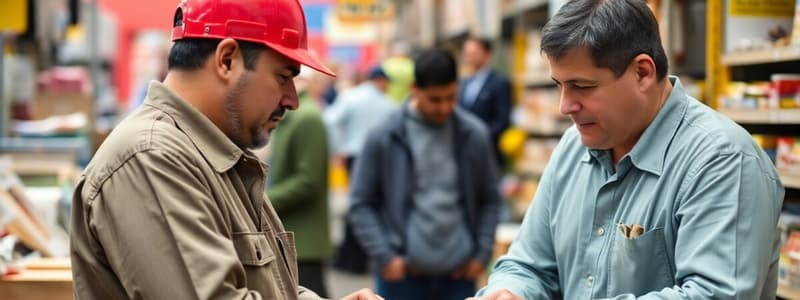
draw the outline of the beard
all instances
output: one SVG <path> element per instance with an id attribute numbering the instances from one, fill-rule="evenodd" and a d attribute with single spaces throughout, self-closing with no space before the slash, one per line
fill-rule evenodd
<path id="1" fill-rule="evenodd" d="M 276 117 L 282 117 L 287 109 L 283 107 L 279 107 L 269 115 L 257 122 L 256 125 L 246 128 L 242 125 L 242 107 L 243 95 L 245 90 L 249 84 L 249 77 L 248 73 L 244 73 L 233 89 L 226 93 L 224 103 L 224 108 L 228 125 L 225 133 L 231 140 L 234 144 L 243 149 L 253 149 L 262 147 L 268 144 L 272 130 L 263 130 L 268 121 Z M 245 138 L 249 136 L 249 140 Z"/>

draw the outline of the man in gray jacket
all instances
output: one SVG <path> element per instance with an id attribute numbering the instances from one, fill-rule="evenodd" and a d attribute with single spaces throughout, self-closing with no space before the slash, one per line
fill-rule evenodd
<path id="1" fill-rule="evenodd" d="M 494 156 L 487 130 L 480 120 L 467 112 L 456 108 L 458 86 L 456 64 L 450 53 L 439 50 L 429 50 L 420 54 L 415 60 L 414 82 L 411 96 L 407 104 L 369 134 L 355 169 L 352 186 L 350 220 L 359 241 L 375 264 L 376 290 L 388 299 L 464 299 L 475 292 L 475 279 L 480 275 L 491 256 L 500 200 L 497 184 Z"/>

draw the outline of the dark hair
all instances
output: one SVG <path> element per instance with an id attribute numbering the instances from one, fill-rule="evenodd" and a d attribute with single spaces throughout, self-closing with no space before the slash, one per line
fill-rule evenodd
<path id="1" fill-rule="evenodd" d="M 475 36 L 472 36 L 467 39 L 467 41 L 473 41 L 477 43 L 482 49 L 488 53 L 491 53 L 493 48 L 492 44 L 492 40 L 491 40 L 487 38 Z"/>
<path id="2" fill-rule="evenodd" d="M 566 2 L 549 22 L 544 26 L 541 47 L 542 51 L 552 59 L 559 59 L 569 51 L 580 46 L 587 46 L 592 56 L 594 63 L 599 67 L 610 69 L 617 78 L 623 74 L 633 58 L 640 54 L 647 54 L 654 60 L 656 69 L 657 78 L 661 80 L 666 76 L 668 65 L 667 59 L 662 46 L 657 22 L 652 12 L 643 0 L 575 0 Z"/>
<path id="3" fill-rule="evenodd" d="M 177 70 L 190 71 L 200 69 L 205 63 L 209 56 L 213 54 L 221 40 L 217 39 L 191 38 L 175 41 L 170 50 L 168 57 L 168 70 Z M 247 70 L 254 70 L 260 53 L 268 48 L 263 45 L 258 43 L 236 40 L 244 58 L 244 65 Z"/>
<path id="4" fill-rule="evenodd" d="M 453 57 L 450 53 L 440 49 L 431 49 L 420 52 L 414 59 L 414 75 L 415 85 L 420 88 L 432 86 L 441 86 L 457 82 L 457 66 Z"/>

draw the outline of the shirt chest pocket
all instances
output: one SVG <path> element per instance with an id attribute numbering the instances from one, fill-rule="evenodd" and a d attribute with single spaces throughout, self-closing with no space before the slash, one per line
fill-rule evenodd
<path id="1" fill-rule="evenodd" d="M 259 292 L 264 299 L 275 299 L 279 298 L 279 289 L 280 283 L 274 266 L 276 258 L 274 251 L 270 248 L 268 232 L 255 232 L 251 233 L 233 233 L 233 243 L 239 259 L 245 270 L 246 277 L 245 282 L 248 289 L 255 290 Z"/>
<path id="2" fill-rule="evenodd" d="M 628 239 L 618 230 L 612 240 L 609 250 L 610 257 L 607 272 L 609 280 L 609 296 L 629 293 L 640 296 L 652 291 L 658 291 L 667 287 L 671 287 L 675 284 L 674 277 L 674 268 L 669 259 L 662 228 L 655 228 L 634 239 Z"/>

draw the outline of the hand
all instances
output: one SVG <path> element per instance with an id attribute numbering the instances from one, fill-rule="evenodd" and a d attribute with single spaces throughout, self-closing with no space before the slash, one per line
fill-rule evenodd
<path id="1" fill-rule="evenodd" d="M 502 289 L 488 294 L 483 296 L 479 298 L 471 297 L 465 300 L 524 300 L 523 298 L 516 295 L 512 293 L 506 289 Z"/>
<path id="2" fill-rule="evenodd" d="M 405 262 L 401 256 L 394 256 L 390 261 L 383 269 L 381 275 L 385 281 L 399 281 L 405 279 Z"/>
<path id="3" fill-rule="evenodd" d="M 340 299 L 343 300 L 383 300 L 385 299 L 375 294 L 371 289 L 366 288 L 355 292 L 343 298 Z"/>
<path id="4" fill-rule="evenodd" d="M 331 158 L 333 165 L 344 168 L 347 168 L 347 159 L 345 155 L 337 154 L 336 154 Z"/>
<path id="5" fill-rule="evenodd" d="M 452 278 L 457 279 L 464 278 L 470 280 L 474 280 L 478 278 L 483 272 L 484 268 L 483 264 L 479 261 L 475 259 L 470 259 L 466 264 L 460 267 L 452 273 Z"/>

